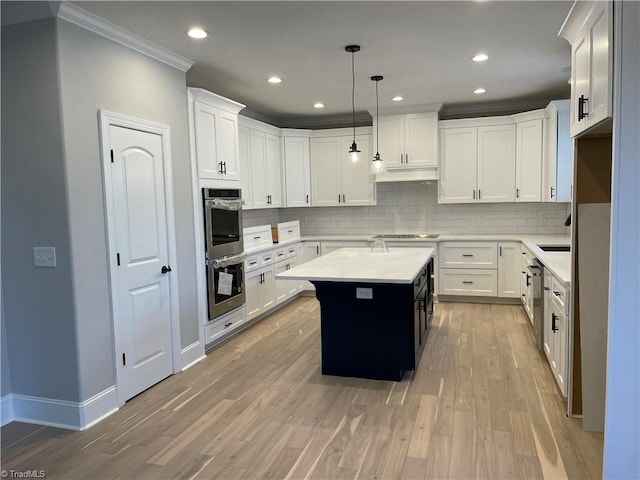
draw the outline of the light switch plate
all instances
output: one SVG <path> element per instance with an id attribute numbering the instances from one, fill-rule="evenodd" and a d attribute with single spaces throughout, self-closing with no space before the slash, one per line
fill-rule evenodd
<path id="1" fill-rule="evenodd" d="M 53 268 L 56 267 L 56 258 L 55 247 L 33 247 L 34 266 L 37 267 Z"/>

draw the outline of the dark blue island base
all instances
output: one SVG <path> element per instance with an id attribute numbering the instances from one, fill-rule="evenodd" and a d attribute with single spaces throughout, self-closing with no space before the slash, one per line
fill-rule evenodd
<path id="1" fill-rule="evenodd" d="M 413 282 L 408 284 L 313 281 L 321 309 L 322 374 L 330 375 L 400 381 L 404 371 L 414 370 L 417 366 L 426 340 L 433 310 L 433 299 L 432 260 L 430 260 Z"/>

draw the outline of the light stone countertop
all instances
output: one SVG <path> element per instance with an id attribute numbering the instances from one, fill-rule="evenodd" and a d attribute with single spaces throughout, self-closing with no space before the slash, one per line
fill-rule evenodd
<path id="1" fill-rule="evenodd" d="M 434 248 L 405 248 L 376 253 L 367 248 L 343 248 L 317 258 L 276 275 L 276 279 L 346 282 L 379 283 L 393 283 L 400 284 L 411 283 L 420 272 L 434 253 Z"/>

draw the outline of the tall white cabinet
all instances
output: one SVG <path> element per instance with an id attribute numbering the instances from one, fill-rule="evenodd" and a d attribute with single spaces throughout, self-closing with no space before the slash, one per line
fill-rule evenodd
<path id="1" fill-rule="evenodd" d="M 547 127 L 547 148 L 543 168 L 543 187 L 542 200 L 548 202 L 570 202 L 572 198 L 573 168 L 573 142 L 570 135 L 570 99 L 553 101 L 545 108 L 548 120 Z"/>
<path id="2" fill-rule="evenodd" d="M 214 180 L 223 183 L 239 183 L 241 172 L 238 151 L 238 112 L 246 106 L 199 88 L 188 88 L 189 125 L 192 155 L 194 155 L 198 178 Z"/>
<path id="3" fill-rule="evenodd" d="M 545 114 L 544 110 L 536 110 L 512 116 L 516 122 L 516 188 L 515 201 L 520 202 L 540 202 L 542 198 L 542 175 L 545 139 L 544 134 L 544 120 Z"/>
<path id="4" fill-rule="evenodd" d="M 604 120 L 612 116 L 613 26 L 613 2 L 607 1 L 576 1 L 558 35 L 571 43 L 572 52 L 571 71 L 571 135 L 575 136 L 597 125 Z"/>
<path id="5" fill-rule="evenodd" d="M 484 119 L 452 120 L 440 122 L 440 164 L 439 203 L 482 203 L 515 201 L 515 156 L 516 128 L 514 123 L 503 117 Z"/>
<path id="6" fill-rule="evenodd" d="M 356 143 L 361 151 L 359 160 L 353 163 L 349 157 L 348 151 L 354 137 L 350 135 L 351 129 L 314 130 L 310 141 L 311 201 L 312 206 L 352 206 L 375 205 L 376 200 L 375 191 L 375 185 L 369 173 L 371 157 L 371 129 L 368 127 L 356 129 Z"/>
<path id="7" fill-rule="evenodd" d="M 310 162 L 310 142 L 311 130 L 291 129 L 282 129 L 282 146 L 284 162 L 284 182 L 285 186 L 284 190 L 285 196 L 284 203 L 286 207 L 307 207 L 311 206 L 311 185 Z"/>

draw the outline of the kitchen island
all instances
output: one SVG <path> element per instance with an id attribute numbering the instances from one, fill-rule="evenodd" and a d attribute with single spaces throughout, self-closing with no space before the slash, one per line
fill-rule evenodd
<path id="1" fill-rule="evenodd" d="M 433 248 L 404 248 L 392 249 L 387 252 L 371 252 L 369 248 L 343 248 L 276 275 L 276 279 L 307 280 L 314 284 L 321 309 L 322 374 L 400 381 L 404 371 L 416 369 L 428 333 L 433 307 Z"/>

